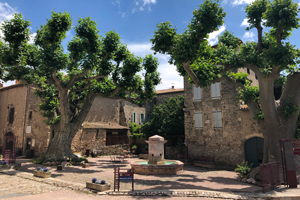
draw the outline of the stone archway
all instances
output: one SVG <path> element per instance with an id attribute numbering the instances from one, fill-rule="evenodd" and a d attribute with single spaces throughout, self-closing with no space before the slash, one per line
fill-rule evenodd
<path id="1" fill-rule="evenodd" d="M 250 166 L 251 162 L 253 164 L 252 168 L 259 166 L 260 163 L 262 163 L 263 155 L 263 153 L 264 139 L 259 137 L 253 137 L 249 139 L 245 142 L 245 154 L 246 160 Z"/>

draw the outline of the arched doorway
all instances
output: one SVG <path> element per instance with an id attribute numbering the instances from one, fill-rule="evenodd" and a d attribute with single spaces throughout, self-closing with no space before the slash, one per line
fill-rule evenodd
<path id="1" fill-rule="evenodd" d="M 258 167 L 261 162 L 262 164 L 263 154 L 264 139 L 259 137 L 254 137 L 249 139 L 245 142 L 245 151 L 246 161 L 248 161 L 249 166 L 252 162 L 253 163 L 253 167 Z"/>

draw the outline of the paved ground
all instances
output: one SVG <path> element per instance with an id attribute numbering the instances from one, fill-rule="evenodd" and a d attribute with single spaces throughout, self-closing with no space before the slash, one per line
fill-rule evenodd
<path id="1" fill-rule="evenodd" d="M 160 175 L 135 175 L 135 190 L 145 190 L 149 189 L 154 190 L 182 189 L 199 190 L 212 190 L 226 192 L 261 192 L 261 187 L 244 183 L 237 180 L 237 174 L 231 171 L 215 170 L 210 170 L 198 167 L 188 166 L 184 166 L 184 172 L 179 175 L 166 176 Z M 105 180 L 108 182 L 113 183 L 113 167 L 125 167 L 129 168 L 130 164 L 116 164 L 111 162 L 109 157 L 103 156 L 105 157 L 93 158 L 87 158 L 92 166 L 89 168 L 83 168 L 80 166 L 75 166 L 67 167 L 61 171 L 57 171 L 55 167 L 48 167 L 52 173 L 51 177 L 73 182 L 84 184 L 89 181 L 94 177 L 101 180 Z M 28 159 L 21 159 L 17 161 L 22 163 L 21 171 L 32 172 L 37 166 L 46 167 L 30 163 Z M 131 190 L 131 182 L 121 182 L 121 190 Z M 135 158 L 129 158 L 128 161 L 131 162 L 139 160 Z"/>

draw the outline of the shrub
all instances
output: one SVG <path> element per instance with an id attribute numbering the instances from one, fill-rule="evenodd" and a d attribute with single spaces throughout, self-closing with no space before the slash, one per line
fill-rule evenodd
<path id="1" fill-rule="evenodd" d="M 37 167 L 36 169 L 37 171 L 41 171 L 42 169 L 42 167 Z"/>
<path id="2" fill-rule="evenodd" d="M 252 162 L 250 166 L 249 167 L 247 160 L 246 162 L 242 162 L 241 165 L 237 165 L 237 169 L 236 167 L 235 172 L 240 173 L 238 174 L 242 177 L 245 176 L 249 174 L 252 168 L 252 164 L 253 166 Z"/>
<path id="3" fill-rule="evenodd" d="M 105 184 L 105 180 L 101 180 L 100 184 L 101 182 L 101 184 Z"/>

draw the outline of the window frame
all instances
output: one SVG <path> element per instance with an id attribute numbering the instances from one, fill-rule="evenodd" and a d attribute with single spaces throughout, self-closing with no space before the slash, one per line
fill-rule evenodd
<path id="1" fill-rule="evenodd" d="M 201 87 L 199 86 L 200 87 L 196 87 L 194 84 L 193 87 L 193 100 L 196 101 L 201 101 Z M 196 95 L 194 94 L 197 93 Z"/>
<path id="2" fill-rule="evenodd" d="M 220 99 L 221 97 L 221 86 L 220 82 L 216 82 L 216 83 L 211 84 L 211 95 L 212 99 Z M 217 84 L 219 88 L 217 91 Z"/>

